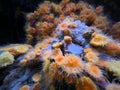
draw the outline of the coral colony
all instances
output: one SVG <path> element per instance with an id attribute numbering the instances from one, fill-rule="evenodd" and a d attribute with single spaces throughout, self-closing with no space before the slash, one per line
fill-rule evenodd
<path id="1" fill-rule="evenodd" d="M 103 7 L 99 6 L 95 8 L 92 6 L 82 1 L 75 3 L 68 0 L 63 0 L 58 4 L 49 1 L 45 1 L 41 4 L 39 6 L 35 11 L 27 14 L 26 17 L 27 21 L 25 26 L 27 34 L 27 39 L 26 44 L 13 44 L 6 46 L 0 48 L 0 68 L 12 68 L 4 78 L 1 87 L 0 85 L 0 90 L 120 90 L 120 80 L 119 82 L 120 74 L 120 63 L 119 59 L 120 51 L 120 43 L 114 38 L 112 38 L 112 31 L 110 32 L 111 36 L 105 33 L 110 31 L 110 24 L 107 18 L 103 13 Z"/>

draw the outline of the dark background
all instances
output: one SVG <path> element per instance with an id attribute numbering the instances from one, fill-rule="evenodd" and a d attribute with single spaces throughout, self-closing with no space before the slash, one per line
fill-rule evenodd
<path id="1" fill-rule="evenodd" d="M 25 41 L 25 32 L 24 28 L 25 22 L 25 13 L 31 12 L 35 10 L 36 9 L 38 4 L 43 1 L 45 0 L 0 0 L 0 45 L 3 45 L 13 43 L 24 43 Z M 84 0 L 82 1 L 86 1 L 95 6 L 99 5 L 103 5 L 104 7 L 104 11 L 105 13 L 112 21 L 114 23 L 118 21 L 120 21 L 120 13 L 119 15 L 120 11 L 119 0 Z M 59 0 L 50 0 L 52 1 L 59 2 Z M 76 2 L 79 0 L 73 0 L 72 1 Z"/>

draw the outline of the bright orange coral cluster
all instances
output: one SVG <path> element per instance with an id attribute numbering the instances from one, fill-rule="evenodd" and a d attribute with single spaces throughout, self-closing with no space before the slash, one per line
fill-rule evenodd
<path id="1" fill-rule="evenodd" d="M 68 0 L 63 0 L 58 4 L 48 1 L 45 1 L 41 4 L 39 6 L 37 10 L 36 10 L 32 13 L 27 14 L 27 20 L 26 27 L 28 35 L 27 36 L 27 42 L 29 43 L 33 43 L 32 41 L 35 39 L 37 39 L 37 41 L 40 41 L 45 37 L 41 35 L 52 36 L 55 31 L 55 29 L 60 22 L 67 16 L 71 16 L 72 17 L 76 20 L 79 19 L 89 25 L 96 25 L 100 28 L 104 30 L 106 30 L 107 29 L 109 24 L 107 18 L 103 16 L 100 14 L 98 13 L 102 13 L 103 9 L 102 6 L 97 7 L 96 10 L 91 6 L 86 3 L 81 1 L 77 3 L 71 2 Z M 61 28 L 65 28 L 65 24 L 61 26 L 63 27 Z M 33 38 L 33 37 L 37 37 L 38 38 Z M 36 33 L 36 34 L 33 33 L 37 32 Z M 34 24 L 36 25 L 33 25 Z"/>

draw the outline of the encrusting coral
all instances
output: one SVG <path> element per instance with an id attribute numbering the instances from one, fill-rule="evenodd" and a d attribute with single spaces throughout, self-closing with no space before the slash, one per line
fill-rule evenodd
<path id="1" fill-rule="evenodd" d="M 14 56 L 8 52 L 4 52 L 0 53 L 0 67 L 6 66 L 12 64 L 14 61 Z"/>
<path id="2" fill-rule="evenodd" d="M 69 0 L 63 0 L 59 3 L 55 3 L 50 1 L 45 1 L 39 5 L 37 9 L 33 12 L 26 14 L 26 24 L 25 28 L 27 33 L 26 38 L 27 39 L 26 44 L 13 44 L 2 47 L 0 47 L 0 69 L 3 68 L 10 69 L 9 73 L 2 80 L 2 86 L 0 86 L 0 90 L 58 90 L 107 90 L 111 89 L 111 90 L 119 88 L 119 84 L 115 86 L 110 84 L 116 78 L 120 78 L 120 70 L 119 66 L 120 62 L 119 60 L 120 50 L 120 43 L 116 40 L 113 39 L 117 37 L 113 37 L 109 36 L 114 32 L 110 31 L 114 29 L 118 32 L 117 26 L 115 24 L 107 35 L 106 33 L 110 27 L 108 18 L 104 15 L 103 10 L 104 12 L 102 5 L 95 8 L 87 3 L 82 1 L 76 3 Z M 112 77 L 110 79 L 110 72 Z"/>
<path id="3" fill-rule="evenodd" d="M 91 38 L 90 44 L 97 47 L 98 46 L 104 46 L 108 43 L 109 43 L 110 40 L 109 39 L 107 36 L 100 34 L 94 34 L 92 40 Z"/>

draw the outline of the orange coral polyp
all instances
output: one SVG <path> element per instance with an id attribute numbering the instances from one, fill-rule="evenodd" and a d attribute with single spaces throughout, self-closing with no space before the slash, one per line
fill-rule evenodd
<path id="1" fill-rule="evenodd" d="M 87 63 L 85 66 L 85 68 L 86 72 L 87 72 L 92 76 L 95 78 L 101 78 L 103 75 L 101 70 L 95 65 L 91 63 Z"/>
<path id="2" fill-rule="evenodd" d="M 106 36 L 102 34 L 96 34 L 92 39 L 90 42 L 91 45 L 96 46 L 103 46 L 110 42 L 110 39 Z"/>
<path id="3" fill-rule="evenodd" d="M 65 22 L 60 25 L 60 30 L 65 30 L 67 28 L 67 24 Z"/>
<path id="4" fill-rule="evenodd" d="M 64 28 L 66 25 L 66 23 L 64 23 L 60 25 L 62 26 L 60 27 Z"/>
<path id="5" fill-rule="evenodd" d="M 88 52 L 87 54 L 86 52 L 85 59 L 86 61 L 96 63 L 98 60 L 99 59 L 97 53 L 93 52 Z"/>
<path id="6" fill-rule="evenodd" d="M 77 66 L 79 62 L 73 59 L 74 60 L 68 61 L 69 62 L 65 65 L 71 68 L 73 68 Z"/>
<path id="7" fill-rule="evenodd" d="M 37 73 L 32 76 L 32 80 L 35 82 L 39 82 L 41 78 L 41 75 Z"/>
<path id="8" fill-rule="evenodd" d="M 61 64 L 63 71 L 64 71 L 68 73 L 69 74 L 76 74 L 81 72 L 83 68 L 83 63 L 79 57 L 75 55 L 71 54 L 66 54 L 65 57 L 65 59 L 62 65 Z"/>
<path id="9" fill-rule="evenodd" d="M 63 64 L 64 58 L 63 56 L 57 56 L 55 60 L 55 62 L 59 65 Z"/>
<path id="10" fill-rule="evenodd" d="M 84 76 L 84 77 L 78 79 L 77 82 L 76 86 L 76 90 L 98 90 L 97 87 L 93 81 L 88 77 Z"/>
<path id="11" fill-rule="evenodd" d="M 36 55 L 40 55 L 41 54 L 40 49 L 36 49 L 35 51 Z"/>
<path id="12" fill-rule="evenodd" d="M 26 85 L 22 86 L 19 90 L 30 90 L 30 86 Z"/>

